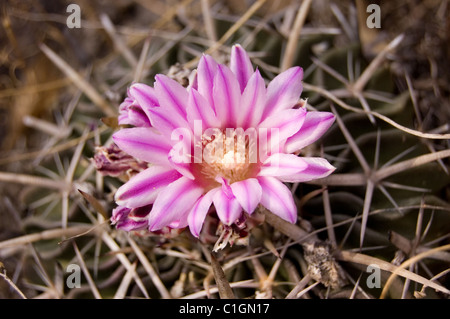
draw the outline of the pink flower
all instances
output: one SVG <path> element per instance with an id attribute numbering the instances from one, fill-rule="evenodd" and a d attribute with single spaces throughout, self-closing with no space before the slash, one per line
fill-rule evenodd
<path id="1" fill-rule="evenodd" d="M 297 217 L 297 209 L 290 190 L 284 183 L 303 182 L 328 176 L 335 169 L 324 158 L 300 157 L 294 154 L 304 147 L 316 141 L 332 124 L 335 118 L 331 112 L 307 112 L 305 108 L 297 107 L 302 88 L 303 70 L 298 67 L 290 68 L 273 79 L 267 87 L 259 71 L 255 71 L 245 50 L 239 44 L 232 47 L 230 67 L 216 63 L 212 57 L 204 55 L 199 62 L 196 78 L 188 89 L 164 75 L 156 75 L 154 88 L 138 83 L 132 85 L 128 92 L 129 96 L 121 107 L 122 123 L 132 124 L 137 127 L 121 129 L 113 135 L 114 141 L 120 149 L 139 160 L 152 165 L 133 177 L 117 190 L 115 199 L 118 205 L 113 218 L 118 227 L 126 230 L 139 229 L 144 226 L 153 232 L 167 228 L 180 229 L 188 226 L 193 236 L 199 236 L 209 210 L 213 206 L 222 224 L 231 227 L 253 213 L 259 204 L 285 220 L 295 224 Z"/>
<path id="2" fill-rule="evenodd" d="M 153 88 L 141 83 L 135 83 L 132 87 L 128 89 L 128 95 L 119 107 L 119 111 L 118 122 L 119 125 L 132 125 L 140 127 L 150 127 L 150 122 L 148 110 L 149 106 L 157 106 L 157 100 L 151 100 L 154 96 L 153 92 Z"/>

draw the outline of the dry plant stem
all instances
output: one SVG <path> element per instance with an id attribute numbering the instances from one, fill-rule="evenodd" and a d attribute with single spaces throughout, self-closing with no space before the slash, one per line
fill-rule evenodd
<path id="1" fill-rule="evenodd" d="M 367 181 L 367 177 L 363 174 L 359 173 L 349 173 L 345 174 L 333 174 L 327 177 L 307 182 L 309 184 L 325 186 L 362 186 L 366 185 Z"/>
<path id="2" fill-rule="evenodd" d="M 306 276 L 302 278 L 286 297 L 286 299 L 296 299 L 298 294 L 302 291 L 311 280 L 311 277 L 307 274 Z"/>
<path id="3" fill-rule="evenodd" d="M 36 186 L 64 191 L 70 190 L 71 185 L 63 181 L 59 181 L 41 177 L 29 175 L 20 174 L 4 172 L 0 172 L 0 181 L 8 183 L 16 183 Z"/>
<path id="4" fill-rule="evenodd" d="M 296 51 L 298 40 L 299 37 L 307 16 L 312 0 L 304 0 L 301 5 L 299 9 L 294 23 L 293 30 L 289 34 L 286 50 L 284 54 L 283 59 L 281 65 L 281 71 L 285 71 L 292 66 Z"/>
<path id="5" fill-rule="evenodd" d="M 40 48 L 49 59 L 82 91 L 89 97 L 92 101 L 105 115 L 110 116 L 115 116 L 116 113 L 106 100 L 98 93 L 92 85 L 88 82 L 66 62 L 53 51 L 48 47 L 44 44 L 40 44 Z"/>
<path id="6" fill-rule="evenodd" d="M 169 10 L 167 10 L 163 16 L 151 26 L 152 28 L 157 29 L 161 28 L 162 27 L 168 22 L 172 21 L 174 17 L 177 13 L 179 9 L 187 6 L 194 0 L 185 0 L 178 5 L 173 6 L 169 6 Z"/>
<path id="7" fill-rule="evenodd" d="M 323 194 L 323 204 L 327 229 L 328 237 L 333 246 L 336 246 L 337 244 L 336 236 L 334 230 L 332 214 L 330 201 L 328 189 L 324 189 Z"/>
<path id="8" fill-rule="evenodd" d="M 335 115 L 336 119 L 336 121 L 340 129 L 348 143 L 353 152 L 358 160 L 359 163 L 363 169 L 364 173 L 368 176 L 370 175 L 371 171 L 371 169 L 364 156 L 355 141 L 346 127 L 338 113 L 336 111 L 333 105 L 330 105 L 331 109 Z"/>
<path id="9" fill-rule="evenodd" d="M 125 296 L 131 282 L 133 278 L 133 276 L 136 271 L 137 262 L 134 262 L 131 268 L 127 271 L 122 280 L 113 298 L 114 299 L 124 299 Z"/>
<path id="10" fill-rule="evenodd" d="M 105 14 L 100 14 L 100 20 L 104 28 L 110 37 L 113 42 L 116 49 L 127 61 L 131 67 L 136 67 L 137 63 L 136 57 L 134 55 L 118 34 L 112 22 L 109 17 Z"/>
<path id="11" fill-rule="evenodd" d="M 450 150 L 444 150 L 437 152 L 423 155 L 407 160 L 401 162 L 381 169 L 375 173 L 374 177 L 378 181 L 382 180 L 390 176 L 406 170 L 412 168 L 416 167 L 441 159 L 445 158 L 450 157 Z"/>
<path id="12" fill-rule="evenodd" d="M 370 210 L 371 203 L 375 185 L 372 180 L 369 179 L 367 182 L 366 191 L 364 201 L 362 216 L 361 224 L 360 239 L 360 249 L 362 249 L 365 235 L 366 228 Z"/>
<path id="13" fill-rule="evenodd" d="M 201 7 L 205 25 L 206 33 L 208 37 L 212 42 L 216 42 L 217 40 L 216 30 L 215 27 L 214 22 L 211 15 L 210 9 L 210 5 L 209 0 L 201 0 Z"/>
<path id="14" fill-rule="evenodd" d="M 97 288 L 93 279 L 92 278 L 86 265 L 82 255 L 77 246 L 75 242 L 73 242 L 73 245 L 78 261 L 79 262 L 91 290 L 91 291 L 96 299 L 102 299 L 102 298 Z"/>
<path id="15" fill-rule="evenodd" d="M 290 239 L 288 239 L 278 258 L 276 260 L 269 274 L 267 279 L 271 286 L 275 279 L 275 277 L 286 253 L 290 243 Z"/>
<path id="16" fill-rule="evenodd" d="M 0 263 L 0 277 L 2 277 L 15 292 L 23 299 L 27 299 L 27 298 L 23 293 L 8 276 L 7 277 L 6 271 L 3 266 L 1 262 Z"/>
<path id="17" fill-rule="evenodd" d="M 404 37 L 404 35 L 402 34 L 392 40 L 375 58 L 364 71 L 358 79 L 353 85 L 351 89 L 355 94 L 360 94 L 369 80 L 372 78 L 373 74 L 378 68 L 385 58 L 388 53 L 396 48 L 400 44 Z"/>
<path id="18" fill-rule="evenodd" d="M 120 248 L 110 235 L 106 232 L 104 232 L 100 235 L 102 235 L 102 239 L 112 252 L 116 252 L 115 256 L 123 265 L 127 270 L 128 271 L 132 268 L 132 264 L 131 263 L 128 259 L 125 254 L 120 252 L 121 250 Z M 135 280 L 137 285 L 146 298 L 149 298 L 149 295 L 142 281 L 138 275 L 136 271 L 133 274 L 134 281 Z"/>
<path id="19" fill-rule="evenodd" d="M 63 229 L 63 228 L 48 230 L 39 233 L 22 236 L 10 239 L 0 242 L 0 249 L 17 246 L 21 246 L 30 243 L 43 240 L 48 240 L 58 238 L 75 236 L 81 233 L 85 233 L 93 228 L 90 224 L 89 226 L 76 226 Z"/>
<path id="20" fill-rule="evenodd" d="M 226 278 L 225 274 L 220 264 L 215 257 L 213 253 L 212 252 L 210 256 L 211 262 L 211 264 L 214 276 L 217 286 L 220 298 L 223 299 L 235 299 L 235 297 L 230 285 Z"/>
<path id="21" fill-rule="evenodd" d="M 266 210 L 262 210 L 265 216 L 265 221 L 281 232 L 295 241 L 295 242 L 300 243 L 306 241 L 318 241 L 318 238 L 316 236 L 309 233 L 299 227 L 284 220 L 272 213 Z"/>
<path id="22" fill-rule="evenodd" d="M 26 115 L 23 119 L 23 123 L 28 127 L 30 127 L 41 131 L 51 136 L 53 136 L 59 138 L 64 138 L 68 136 L 71 132 L 71 129 L 67 127 L 62 127 L 58 126 L 55 124 L 35 117 L 30 115 Z"/>
<path id="23" fill-rule="evenodd" d="M 409 169 L 423 165 L 431 162 L 450 157 L 450 150 L 444 150 L 433 153 L 423 155 L 385 167 L 381 168 L 371 176 L 373 182 L 378 183 L 384 179 Z M 347 174 L 334 174 L 324 178 L 308 182 L 310 184 L 328 186 L 363 186 L 367 184 L 367 177 L 365 174 L 353 173 Z M 387 185 L 393 186 L 394 184 L 390 183 Z"/>
<path id="24" fill-rule="evenodd" d="M 45 152 L 45 155 L 49 155 L 60 152 L 75 146 L 88 140 L 92 138 L 97 134 L 100 134 L 106 131 L 110 127 L 104 125 L 89 133 L 80 137 L 71 140 L 53 147 Z M 42 154 L 42 150 L 38 150 L 40 151 L 35 151 L 27 153 L 18 154 L 13 156 L 0 159 L 0 165 L 11 163 L 17 161 L 32 159 Z"/>
<path id="25" fill-rule="evenodd" d="M 133 239 L 129 236 L 126 238 L 135 252 L 139 260 L 142 264 L 153 282 L 155 286 L 158 290 L 163 298 L 167 299 L 171 299 L 172 298 L 169 292 L 165 286 L 149 261 L 145 255 Z"/>
<path id="26" fill-rule="evenodd" d="M 218 287 L 212 287 L 207 290 L 205 290 L 201 291 L 193 293 L 194 294 L 187 295 L 179 299 L 195 299 L 205 297 L 218 292 Z M 257 283 L 252 279 L 248 280 L 247 280 L 236 282 L 234 282 L 230 283 L 230 287 L 233 288 L 259 288 L 259 283 Z"/>
<path id="27" fill-rule="evenodd" d="M 144 42 L 140 57 L 135 69 L 135 73 L 133 81 L 136 82 L 140 82 L 143 74 L 144 69 L 147 56 L 149 51 L 150 45 L 150 37 L 148 37 Z"/>
<path id="28" fill-rule="evenodd" d="M 32 85 L 28 85 L 22 88 L 12 88 L 8 89 L 0 90 L 0 98 L 19 96 L 30 94 L 33 94 L 45 91 L 48 91 L 61 88 L 66 86 L 71 83 L 70 79 L 65 78 L 47 82 L 40 84 Z M 14 104 L 8 104 L 11 106 Z"/>
<path id="29" fill-rule="evenodd" d="M 315 287 L 319 284 L 321 283 L 317 281 L 301 291 L 296 295 L 296 298 L 299 299 L 309 291 Z"/>
<path id="30" fill-rule="evenodd" d="M 390 263 L 380 259 L 367 255 L 345 251 L 341 251 L 336 254 L 336 258 L 342 261 L 356 263 L 368 266 L 369 265 L 374 264 L 380 267 L 380 269 L 391 272 L 414 281 L 428 286 L 437 290 L 445 293 L 450 294 L 450 291 L 444 287 L 423 277 L 402 268 L 409 266 L 408 264 L 403 267 L 402 266 L 398 267 Z M 430 255 L 436 251 L 426 252 Z M 418 262 L 418 259 L 415 259 L 414 262 Z"/>
<path id="31" fill-rule="evenodd" d="M 235 32 L 239 30 L 239 29 L 267 0 L 259 0 L 253 4 L 227 31 L 218 41 L 214 43 L 214 45 L 209 48 L 205 51 L 205 54 L 211 54 L 218 50 Z M 191 68 L 195 66 L 200 58 L 201 57 L 197 57 L 192 60 L 186 63 L 185 66 L 187 68 Z"/>
<path id="32" fill-rule="evenodd" d="M 371 114 L 376 117 L 384 121 L 392 126 L 405 132 L 409 134 L 423 138 L 430 139 L 450 139 L 450 134 L 443 134 L 423 133 L 419 131 L 408 128 L 402 125 L 397 123 L 389 118 L 377 112 L 371 111 L 367 111 L 356 108 L 349 105 L 337 97 L 329 91 L 326 90 L 317 86 L 306 83 L 303 84 L 304 89 L 318 93 L 334 102 L 341 107 L 346 110 L 351 111 L 356 113 L 367 114 Z"/>
<path id="33" fill-rule="evenodd" d="M 343 14 L 337 5 L 333 3 L 330 3 L 330 7 L 334 15 L 342 26 L 342 28 L 349 39 L 353 40 L 358 37 L 355 34 L 355 33 L 354 29 L 347 20 L 347 19 Z"/>
<path id="34" fill-rule="evenodd" d="M 443 246 L 434 248 L 428 251 L 426 251 L 412 257 L 404 262 L 398 267 L 394 270 L 384 286 L 379 299 L 384 299 L 392 283 L 396 276 L 401 274 L 405 270 L 404 268 L 408 267 L 429 256 L 441 251 L 450 250 L 450 244 L 448 244 Z M 450 295 L 450 290 L 443 287 L 434 283 L 434 282 L 428 279 L 428 283 L 419 282 L 425 285 L 438 290 L 447 294 Z M 437 285 L 438 288 L 436 288 L 436 284 Z M 409 278 L 413 280 L 415 279 Z M 433 285 L 429 284 L 432 283 Z"/>

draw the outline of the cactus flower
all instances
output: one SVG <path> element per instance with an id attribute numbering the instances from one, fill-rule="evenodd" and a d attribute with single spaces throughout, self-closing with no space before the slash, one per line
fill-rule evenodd
<path id="1" fill-rule="evenodd" d="M 325 177 L 335 169 L 325 158 L 297 156 L 298 151 L 320 138 L 334 122 L 333 113 L 310 111 L 298 104 L 302 88 L 303 70 L 299 67 L 293 67 L 276 76 L 267 86 L 259 71 L 254 69 L 247 53 L 239 44 L 232 47 L 229 67 L 218 63 L 210 56 L 204 54 L 199 62 L 196 77 L 187 88 L 165 75 L 156 74 L 153 88 L 141 83 L 134 83 L 128 90 L 128 97 L 121 106 L 120 123 L 135 125 L 130 128 L 122 128 L 113 135 L 114 142 L 123 151 L 140 161 L 148 163 L 148 167 L 130 179 L 116 191 L 115 200 L 118 205 L 113 218 L 118 228 L 129 230 L 144 228 L 151 232 L 188 227 L 194 236 L 199 237 L 206 217 L 213 206 L 221 224 L 230 227 L 253 214 L 257 206 L 261 205 L 288 222 L 295 223 L 297 219 L 297 210 L 291 191 L 284 183 L 304 182 Z"/>

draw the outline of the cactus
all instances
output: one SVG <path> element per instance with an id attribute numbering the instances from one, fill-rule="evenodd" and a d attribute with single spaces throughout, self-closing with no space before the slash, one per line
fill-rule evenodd
<path id="1" fill-rule="evenodd" d="M 411 62 L 411 54 L 419 55 L 416 34 L 400 33 L 393 29 L 366 30 L 364 12 L 350 4 L 323 6 L 324 1 L 312 2 L 282 1 L 272 7 L 271 1 L 258 0 L 244 9 L 219 1 L 179 1 L 174 10 L 140 13 L 137 4 L 121 4 L 94 20 L 82 20 L 80 33 L 67 35 L 64 23 L 46 21 L 32 33 L 54 40 L 78 43 L 72 50 L 48 41 L 35 47 L 40 59 L 49 68 L 62 74 L 63 81 L 53 81 L 36 62 L 16 57 L 34 71 L 22 76 L 29 85 L 21 89 L 8 88 L 0 95 L 23 109 L 4 108 L 11 120 L 5 140 L 16 149 L 3 152 L 0 161 L 0 181 L 2 218 L 0 244 L 0 296 L 7 298 L 27 297 L 68 298 L 228 298 L 394 298 L 449 298 L 448 278 L 450 221 L 449 214 L 449 165 L 448 88 L 448 80 L 435 69 L 443 58 L 437 51 L 432 57 Z M 147 166 L 112 147 L 112 135 L 118 128 L 119 106 L 132 82 L 153 83 L 155 73 L 167 74 L 185 86 L 204 51 L 221 63 L 229 63 L 229 47 L 240 42 L 267 83 L 290 66 L 302 66 L 304 73 L 301 105 L 311 111 L 333 112 L 337 120 L 322 138 L 301 150 L 300 156 L 325 157 L 337 170 L 326 178 L 303 183 L 288 183 L 297 207 L 298 219 L 293 225 L 260 206 L 254 214 L 244 236 L 231 234 L 227 245 L 218 241 L 217 220 L 212 213 L 206 217 L 201 241 L 186 231 L 172 229 L 150 234 L 139 231 L 129 234 L 110 225 L 116 189 Z M 27 9 L 15 4 L 7 8 L 13 13 L 8 45 L 18 54 L 13 38 L 21 33 L 19 48 L 28 40 L 16 14 Z M 70 265 L 79 266 L 81 280 L 79 289 L 70 288 Z M 385 31 L 388 39 L 375 48 L 369 34 L 379 37 Z M 26 110 L 22 94 L 31 94 L 37 102 Z M 57 10 L 64 17 L 64 8 L 52 7 L 47 13 Z M 33 15 L 23 15 L 22 19 L 33 21 Z M 426 74 L 431 84 L 420 81 Z M 325 16 L 331 17 L 332 25 L 326 24 Z M 89 7 L 100 16 L 101 9 Z M 432 109 L 426 105 L 439 100 Z M 164 8 L 164 1 L 156 1 Z"/>

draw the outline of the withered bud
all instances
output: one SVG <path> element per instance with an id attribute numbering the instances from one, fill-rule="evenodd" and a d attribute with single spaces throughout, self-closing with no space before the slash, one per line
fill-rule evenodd
<path id="1" fill-rule="evenodd" d="M 95 148 L 96 153 L 92 159 L 93 165 L 94 163 L 96 169 L 102 174 L 106 176 L 118 177 L 123 180 L 127 180 L 141 171 L 147 168 L 149 166 L 144 162 L 139 161 L 121 150 L 114 144 L 110 145 L 112 146 L 106 147 L 100 146 Z"/>

